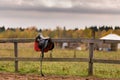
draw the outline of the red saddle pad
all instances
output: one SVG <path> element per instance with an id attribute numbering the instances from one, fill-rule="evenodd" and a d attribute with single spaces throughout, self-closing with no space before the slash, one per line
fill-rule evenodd
<path id="1" fill-rule="evenodd" d="M 35 41 L 34 44 L 34 50 L 39 52 L 40 51 L 42 50 L 38 47 L 38 42 Z M 44 51 L 44 52 L 48 52 L 49 48 L 45 48 Z"/>

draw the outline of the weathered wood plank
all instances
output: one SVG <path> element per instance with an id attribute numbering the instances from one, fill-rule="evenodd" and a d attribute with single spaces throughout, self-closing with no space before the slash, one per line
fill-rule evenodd
<path id="1" fill-rule="evenodd" d="M 16 59 L 18 56 L 18 43 L 16 42 L 14 42 L 14 55 Z M 18 60 L 15 60 L 15 72 L 18 72 Z"/>
<path id="2" fill-rule="evenodd" d="M 9 57 L 0 57 L 0 61 L 15 61 L 15 58 Z"/>
<path id="3" fill-rule="evenodd" d="M 32 38 L 2 38 L 4 39 L 0 39 L 0 43 L 12 43 L 16 42 L 21 43 L 33 42 L 35 40 Z"/>
<path id="4" fill-rule="evenodd" d="M 107 40 L 93 39 L 83 38 L 73 39 L 69 38 L 71 39 L 53 39 L 54 42 L 77 42 L 90 43 L 120 43 L 120 40 Z M 6 42 L 13 43 L 15 42 L 22 43 L 34 42 L 34 38 L 12 38 L 10 39 L 0 39 L 0 43 L 8 43 Z"/>
<path id="5" fill-rule="evenodd" d="M 89 62 L 89 59 L 87 58 L 44 58 L 43 61 L 45 61 L 50 62 L 48 61 L 53 62 Z M 15 58 L 7 57 L 3 57 L 5 58 L 0 58 L 0 61 L 16 61 L 14 60 L 23 61 L 38 61 L 41 59 L 39 58 L 25 58 L 21 57 Z M 120 64 L 120 60 L 112 60 L 98 59 L 93 59 L 93 61 L 92 59 L 93 63 L 102 63 L 115 64 Z"/>
<path id="6" fill-rule="evenodd" d="M 88 62 L 90 60 L 86 58 L 44 58 L 43 61 L 47 61 L 60 62 L 70 62 L 68 61 L 73 62 Z M 18 61 L 40 61 L 40 58 L 25 58 L 21 57 L 15 58 L 7 57 L 5 58 L 0 58 L 0 61 L 13 61 L 17 60 Z"/>
<path id="7" fill-rule="evenodd" d="M 103 63 L 116 64 L 120 64 L 120 60 L 111 60 L 99 59 L 93 59 L 93 62 L 96 63 Z"/>
<path id="8" fill-rule="evenodd" d="M 89 75 L 93 75 L 93 57 L 94 47 L 94 43 L 89 43 L 89 66 L 88 69 L 89 67 L 88 72 Z"/>

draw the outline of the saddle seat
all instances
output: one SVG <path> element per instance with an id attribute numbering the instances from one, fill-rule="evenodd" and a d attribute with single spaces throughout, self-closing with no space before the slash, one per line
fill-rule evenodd
<path id="1" fill-rule="evenodd" d="M 34 47 L 35 51 L 42 51 L 43 49 L 44 52 L 48 52 L 48 51 L 53 49 L 54 48 L 54 44 L 51 39 L 52 38 L 47 37 L 43 37 L 42 34 L 40 34 L 35 38 Z"/>

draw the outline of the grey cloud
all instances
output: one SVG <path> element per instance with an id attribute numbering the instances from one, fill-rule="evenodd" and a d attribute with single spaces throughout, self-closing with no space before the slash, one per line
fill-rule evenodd
<path id="1" fill-rule="evenodd" d="M 117 7 L 120 7 L 120 0 L 1 0 L 0 3 L 0 10 L 13 10 L 17 11 L 15 10 L 26 11 L 33 11 L 48 12 L 59 12 L 74 13 L 89 13 L 93 14 L 91 13 L 98 14 L 120 14 L 120 9 Z"/>
<path id="2" fill-rule="evenodd" d="M 23 7 L 19 7 L 15 8 L 11 7 L 10 9 L 16 11 L 31 11 L 44 12 L 55 12 L 68 13 L 78 13 L 82 14 L 83 13 L 96 14 L 120 14 L 120 11 L 118 10 L 116 10 L 112 9 L 114 10 L 108 9 L 96 9 L 82 8 L 70 8 L 68 9 L 64 8 L 66 9 L 62 8 L 52 8 L 38 7 L 34 8 L 34 7 L 29 8 L 25 7 L 27 8 Z M 5 11 L 5 9 L 8 10 L 8 8 L 4 8 Z M 2 9 L 3 9 L 3 8 L 2 7 Z"/>

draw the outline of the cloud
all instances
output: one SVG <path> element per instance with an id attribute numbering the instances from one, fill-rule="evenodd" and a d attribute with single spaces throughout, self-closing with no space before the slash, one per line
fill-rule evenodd
<path id="1" fill-rule="evenodd" d="M 10 27 L 10 26 L 15 27 L 21 26 L 26 27 L 30 25 L 35 25 L 39 27 L 50 28 L 54 26 L 60 25 L 63 26 L 68 26 L 69 28 L 73 28 L 73 26 L 79 26 L 83 27 L 87 25 L 89 26 L 94 25 L 119 25 L 120 17 L 120 0 L 0 0 L 0 25 L 4 25 Z"/>
<path id="2" fill-rule="evenodd" d="M 15 10 L 30 11 L 37 11 L 52 12 L 64 12 L 79 13 L 96 13 L 94 14 L 98 13 L 100 14 L 103 13 L 116 14 L 120 14 L 120 8 L 119 10 L 120 4 L 120 0 L 0 0 L 0 10 Z"/>

